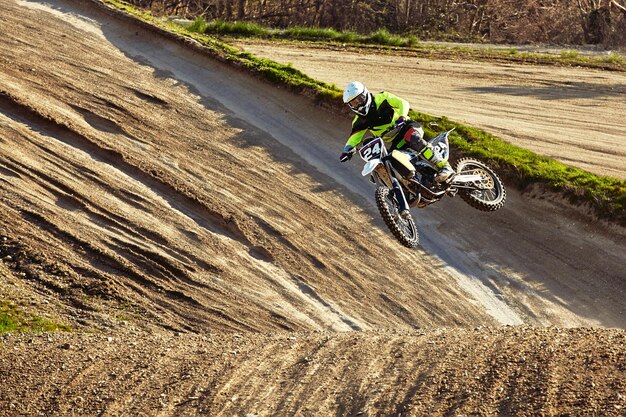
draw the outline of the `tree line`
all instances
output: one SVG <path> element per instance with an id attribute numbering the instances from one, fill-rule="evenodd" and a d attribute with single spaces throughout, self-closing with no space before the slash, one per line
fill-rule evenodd
<path id="1" fill-rule="evenodd" d="M 333 28 L 340 31 L 352 31 L 365 34 L 384 28 L 392 33 L 406 35 L 416 35 L 422 39 L 477 40 L 495 43 L 541 43 L 582 45 L 593 44 L 608 47 L 626 47 L 626 0 L 131 0 L 134 4 L 151 9 L 156 13 L 186 17 L 203 16 L 206 20 L 247 21 L 278 28 L 297 26 Z"/>

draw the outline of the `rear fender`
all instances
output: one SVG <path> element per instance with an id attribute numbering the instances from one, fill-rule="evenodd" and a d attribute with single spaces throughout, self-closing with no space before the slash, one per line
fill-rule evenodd
<path id="1" fill-rule="evenodd" d="M 441 159 L 448 160 L 449 158 L 449 135 L 455 128 L 450 130 L 439 134 L 430 140 L 429 142 L 433 147 L 433 151 L 439 155 Z"/>
<path id="2" fill-rule="evenodd" d="M 452 184 L 456 184 L 461 185 L 459 184 L 477 183 L 481 182 L 484 178 L 480 175 L 470 174 L 458 174 L 453 177 L 453 179 Z"/>

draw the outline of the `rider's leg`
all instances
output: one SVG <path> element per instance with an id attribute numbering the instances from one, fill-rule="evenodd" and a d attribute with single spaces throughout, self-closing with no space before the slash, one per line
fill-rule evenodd
<path id="1" fill-rule="evenodd" d="M 413 127 L 407 131 L 404 138 L 411 148 L 415 150 L 436 169 L 437 173 L 435 177 L 435 181 L 440 182 L 446 182 L 454 173 L 448 161 L 440 158 L 433 150 L 432 146 L 427 141 L 423 139 L 423 129 L 420 127 L 415 128 Z"/>

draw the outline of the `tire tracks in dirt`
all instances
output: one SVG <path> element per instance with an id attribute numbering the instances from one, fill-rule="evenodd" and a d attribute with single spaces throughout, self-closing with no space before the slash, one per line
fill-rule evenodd
<path id="1" fill-rule="evenodd" d="M 96 306 L 107 297 L 106 312 L 118 303 L 131 305 L 133 313 L 144 312 L 152 323 L 172 329 L 199 330 L 210 324 L 225 329 L 251 330 L 266 326 L 291 330 L 307 328 L 362 329 L 382 323 L 405 326 L 442 321 L 466 322 L 469 316 L 485 318 L 478 306 L 448 306 L 435 301 L 438 296 L 458 300 L 459 290 L 445 285 L 448 276 L 437 275 L 423 279 L 429 260 L 415 267 L 416 276 L 408 278 L 396 268 L 394 260 L 373 259 L 397 246 L 380 229 L 371 226 L 369 215 L 349 206 L 350 219 L 337 219 L 336 208 L 345 205 L 345 200 L 317 177 L 320 172 L 268 137 L 267 133 L 228 113 L 212 96 L 200 97 L 195 86 L 177 78 L 167 65 L 156 70 L 142 57 L 108 43 L 99 30 L 84 31 L 66 23 L 53 24 L 50 13 L 38 11 L 29 17 L 35 22 L 46 22 L 45 49 L 42 38 L 32 37 L 22 42 L 14 14 L 30 9 L 17 6 L 3 16 L 8 48 L 4 56 L 16 61 L 17 65 L 0 64 L 3 91 L 13 98 L 6 104 L 10 116 L 15 101 L 25 107 L 26 124 L 7 119 L 16 144 L 24 135 L 35 147 L 31 155 L 47 154 L 40 160 L 24 162 L 25 171 L 48 174 L 45 179 L 4 183 L 14 210 L 26 209 L 31 215 L 21 230 L 28 230 L 30 250 L 44 252 L 51 243 L 59 248 L 54 257 L 71 265 L 75 273 L 68 281 L 79 288 L 93 287 L 88 304 Z M 60 142 L 36 130 L 39 123 L 54 134 L 78 135 Z M 51 12 L 75 15 L 60 3 Z M 415 300 L 431 286 L 432 298 Z M 345 241 L 352 242 L 348 258 L 342 248 Z M 418 259 L 417 254 L 399 253 L 400 258 Z M 162 52 L 170 59 L 174 56 L 165 44 Z M 364 231 L 361 236 L 353 235 L 353 225 Z M 45 51 L 57 48 L 61 52 L 50 57 Z M 103 26 L 109 35 L 120 28 Z M 245 79 L 241 74 L 228 74 L 230 78 Z M 19 194 L 20 190 L 34 193 L 28 197 Z M 400 316 L 386 312 L 404 310 Z M 359 304 L 355 315 L 351 303 Z M 223 234 L 215 237 L 210 228 Z"/>
<path id="2" fill-rule="evenodd" d="M 191 335 L 156 334 L 137 340 L 133 332 L 114 336 L 56 334 L 37 339 L 27 335 L 0 339 L 7 349 L 0 359 L 0 372 L 6 371 L 11 362 L 15 373 L 8 374 L 8 382 L 13 382 L 18 374 L 26 375 L 29 384 L 16 384 L 14 391 L 0 393 L 0 416 L 42 413 L 58 415 L 174 415 L 181 416 L 202 414 L 215 415 L 383 415 L 436 416 L 468 414 L 491 415 L 495 414 L 518 415 L 559 414 L 571 412 L 613 416 L 620 416 L 625 402 L 621 393 L 625 388 L 626 357 L 623 350 L 625 333 L 614 330 L 504 327 L 498 329 L 488 328 L 439 330 L 269 334 Z M 47 398 L 56 397 L 54 401 L 18 401 L 32 396 Z M 36 361 L 28 361 L 28 346 L 36 351 Z M 44 386 L 43 373 L 49 378 Z"/>
<path id="3" fill-rule="evenodd" d="M 620 245 L 552 202 L 534 201 L 514 193 L 510 206 L 486 221 L 455 199 L 448 207 L 419 213 L 425 248 L 405 251 L 382 227 L 368 204 L 373 193 L 355 167 L 340 166 L 336 160 L 337 143 L 349 121 L 328 115 L 303 98 L 266 84 L 137 27 L 76 3 L 55 0 L 50 7 L 39 2 L 0 3 L 0 85 L 8 98 L 0 100 L 0 223 L 9 239 L 2 243 L 2 282 L 13 282 L 22 299 L 35 300 L 34 311 L 49 302 L 57 320 L 69 322 L 78 330 L 70 334 L 0 335 L 0 378 L 12 389 L 0 392 L 0 416 L 36 415 L 325 415 L 388 414 L 427 415 L 568 412 L 581 409 L 600 415 L 616 415 L 624 404 L 626 373 L 623 330 L 491 327 L 516 315 L 535 325 L 623 324 L 623 287 L 614 266 L 621 264 Z M 23 35 L 23 21 L 39 29 L 39 37 Z M 587 266 L 601 275 L 588 283 Z M 76 138 L 62 143 L 54 137 L 60 133 Z M 201 216 L 206 228 L 189 216 Z M 476 295 L 466 287 L 476 284 Z"/>

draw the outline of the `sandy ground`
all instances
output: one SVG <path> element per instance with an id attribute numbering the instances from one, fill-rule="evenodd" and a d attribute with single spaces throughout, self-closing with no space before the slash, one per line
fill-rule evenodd
<path id="1" fill-rule="evenodd" d="M 22 311 L 65 323 L 77 330 L 70 334 L 1 336 L 0 377 L 6 387 L 0 395 L 0 415 L 363 415 L 558 414 L 580 408 L 591 414 L 620 415 L 625 405 L 624 294 L 625 232 L 591 221 L 556 198 L 523 195 L 511 189 L 503 210 L 486 216 L 455 199 L 416 213 L 423 243 L 419 250 L 405 250 L 385 229 L 372 205 L 373 188 L 359 174 L 359 164 L 340 165 L 336 159 L 350 121 L 313 106 L 308 100 L 259 81 L 163 37 L 102 12 L 91 2 L 9 0 L 0 4 L 0 260 L 2 301 L 15 303 Z"/>
<path id="2" fill-rule="evenodd" d="M 570 330 L 504 327 L 499 328 L 333 333 L 292 333 L 288 335 L 264 334 L 153 335 L 119 334 L 108 336 L 84 334 L 71 337 L 58 334 L 43 338 L 15 337 L 2 341 L 5 352 L 0 358 L 0 372 L 12 371 L 4 381 L 12 390 L 0 394 L 0 416 L 15 416 L 200 416 L 501 416 L 574 415 L 623 416 L 626 402 L 624 398 L 626 367 L 623 345 L 626 341 L 624 331 L 574 329 Z"/>
<path id="3" fill-rule="evenodd" d="M 378 54 L 363 50 L 317 47 L 313 45 L 285 44 L 237 40 L 234 44 L 257 55 L 285 64 L 290 63 L 296 68 L 317 79 L 342 87 L 354 79 L 362 80 L 372 91 L 390 91 L 408 100 L 415 110 L 438 116 L 442 116 L 480 128 L 514 144 L 597 174 L 626 179 L 626 73 L 576 68 L 566 68 L 500 63 L 487 65 L 483 62 L 459 62 L 389 54 Z"/>

